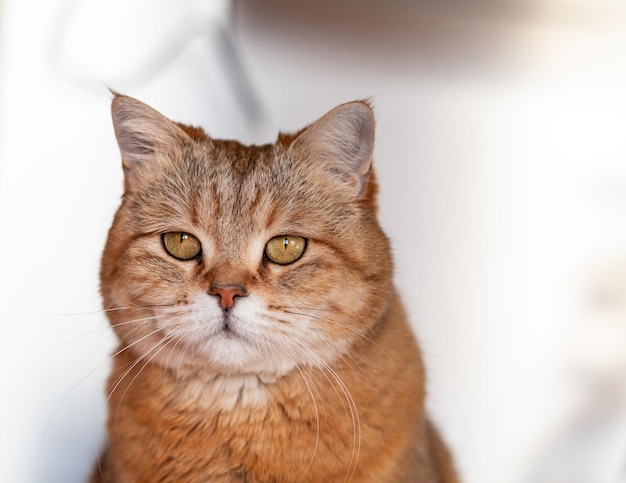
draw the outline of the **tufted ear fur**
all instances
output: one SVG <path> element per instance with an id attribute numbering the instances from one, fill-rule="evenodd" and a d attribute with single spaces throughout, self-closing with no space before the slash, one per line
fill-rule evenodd
<path id="1" fill-rule="evenodd" d="M 112 115 L 115 132 L 122 157 L 125 179 L 125 185 L 126 191 L 132 191 L 142 179 L 149 178 L 155 166 L 168 162 L 169 154 L 177 147 L 190 140 L 189 136 L 177 125 L 158 112 L 147 105 L 131 97 L 115 94 L 112 104 Z"/>
<path id="2" fill-rule="evenodd" d="M 321 168 L 350 191 L 351 195 L 357 198 L 364 195 L 371 168 L 375 134 L 375 122 L 373 113 L 369 104 L 364 101 L 356 101 L 340 105 L 330 111 L 299 134 L 290 145 L 288 153 L 295 158 L 305 159 L 307 163 Z"/>

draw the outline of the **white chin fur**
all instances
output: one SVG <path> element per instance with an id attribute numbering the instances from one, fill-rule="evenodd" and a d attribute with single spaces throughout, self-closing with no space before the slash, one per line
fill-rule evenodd
<path id="1" fill-rule="evenodd" d="M 193 353 L 196 362 L 208 361 L 212 366 L 227 374 L 252 374 L 273 377 L 280 377 L 291 371 L 299 361 L 293 359 L 297 354 L 282 350 L 279 342 L 281 334 L 274 334 L 271 320 L 265 316 L 268 312 L 260 298 L 254 295 L 238 298 L 235 306 L 229 316 L 229 332 L 223 330 L 224 315 L 215 298 L 200 293 L 189 305 L 189 310 L 184 313 L 177 312 L 175 323 L 164 325 L 163 329 L 183 341 L 180 345 L 189 345 L 188 357 Z"/>

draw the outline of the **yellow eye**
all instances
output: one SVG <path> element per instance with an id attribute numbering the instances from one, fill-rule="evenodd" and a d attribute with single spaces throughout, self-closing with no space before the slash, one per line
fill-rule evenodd
<path id="1" fill-rule="evenodd" d="M 189 260 L 196 257 L 201 251 L 201 245 L 198 239 L 194 236 L 188 233 L 182 232 L 170 232 L 162 235 L 163 245 L 168 254 L 177 259 L 182 260 Z"/>
<path id="2" fill-rule="evenodd" d="M 304 252 L 306 246 L 306 242 L 305 238 L 299 236 L 285 235 L 274 237 L 268 241 L 265 250 L 265 254 L 270 261 L 278 264 L 285 265 L 294 262 L 300 258 Z"/>

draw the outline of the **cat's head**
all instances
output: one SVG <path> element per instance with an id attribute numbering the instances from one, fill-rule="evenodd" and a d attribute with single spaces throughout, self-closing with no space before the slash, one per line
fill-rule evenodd
<path id="1" fill-rule="evenodd" d="M 125 192 L 109 234 L 101 266 L 101 290 L 109 319 L 125 350 L 144 359 L 176 370 L 204 368 L 223 373 L 285 374 L 297 365 L 321 366 L 350 352 L 369 337 L 387 307 L 391 285 L 391 261 L 387 241 L 376 220 L 376 184 L 371 166 L 374 137 L 374 116 L 367 102 L 351 102 L 337 107 L 295 135 L 281 134 L 274 145 L 244 146 L 234 141 L 211 140 L 202 130 L 174 123 L 148 106 L 131 98 L 116 94 L 112 107 L 114 125 L 123 160 Z"/>

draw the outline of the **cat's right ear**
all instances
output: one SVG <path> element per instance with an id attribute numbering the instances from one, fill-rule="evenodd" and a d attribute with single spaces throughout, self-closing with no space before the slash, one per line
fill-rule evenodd
<path id="1" fill-rule="evenodd" d="M 337 186 L 345 190 L 354 198 L 363 198 L 373 195 L 372 161 L 375 133 L 375 122 L 372 109 L 368 101 L 356 101 L 343 104 L 333 109 L 298 134 L 289 147 L 289 153 L 298 159 L 304 159 L 307 164 L 321 170 L 330 179 L 334 180 Z"/>
<path id="2" fill-rule="evenodd" d="M 112 117 L 116 136 L 122 157 L 125 181 L 125 191 L 132 191 L 144 180 L 149 179 L 170 159 L 169 155 L 173 149 L 190 139 L 186 133 L 172 121 L 147 105 L 133 98 L 115 93 L 112 103 Z"/>

